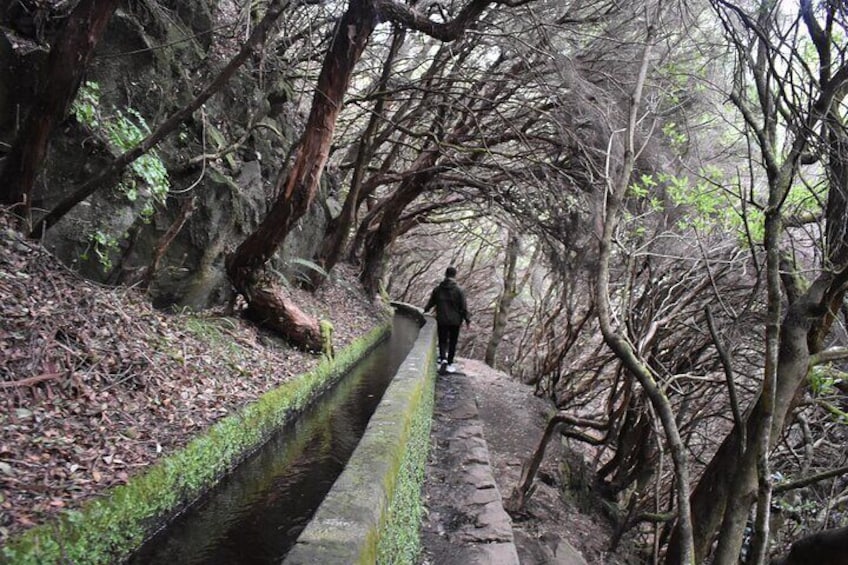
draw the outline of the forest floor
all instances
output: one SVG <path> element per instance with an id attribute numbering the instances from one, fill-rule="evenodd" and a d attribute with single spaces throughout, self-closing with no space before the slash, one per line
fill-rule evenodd
<path id="1" fill-rule="evenodd" d="M 67 269 L 36 243 L 25 239 L 0 216 L 0 547 L 8 538 L 61 512 L 79 508 L 84 502 L 127 480 L 163 457 L 179 449 L 212 424 L 287 381 L 316 367 L 320 357 L 291 347 L 240 318 L 219 311 L 175 314 L 155 310 L 142 292 L 131 288 L 108 288 L 85 280 Z M 365 300 L 352 272 L 343 268 L 315 294 L 291 289 L 297 303 L 308 313 L 333 322 L 335 349 L 341 349 L 376 326 L 387 311 Z"/>

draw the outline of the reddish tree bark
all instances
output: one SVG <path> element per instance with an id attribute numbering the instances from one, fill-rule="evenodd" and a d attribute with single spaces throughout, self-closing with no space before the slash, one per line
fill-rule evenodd
<path id="1" fill-rule="evenodd" d="M 274 301 L 256 300 L 267 292 L 261 289 L 260 270 L 278 249 L 297 221 L 306 213 L 316 194 L 324 166 L 327 160 L 338 115 L 355 66 L 359 59 L 376 24 L 382 20 L 390 20 L 421 31 L 442 41 L 451 41 L 459 37 L 469 23 L 475 20 L 492 0 L 473 0 L 463 8 L 454 20 L 444 23 L 435 22 L 408 8 L 391 0 L 350 0 L 347 10 L 336 27 L 331 46 L 324 59 L 309 117 L 289 172 L 279 176 L 276 185 L 278 197 L 268 214 L 258 227 L 236 250 L 227 260 L 227 271 L 231 282 L 236 290 L 245 296 L 251 308 L 260 320 L 278 320 L 280 332 L 296 344 L 305 345 L 307 341 L 320 336 L 308 335 L 304 336 L 285 328 L 296 323 L 288 307 L 276 312 L 262 310 L 277 307 Z M 317 324 L 310 324 L 310 328 L 318 328 Z"/>
<path id="2" fill-rule="evenodd" d="M 325 272 L 329 272 L 337 263 L 346 244 L 351 227 L 354 222 L 360 201 L 360 193 L 367 163 L 373 156 L 374 145 L 373 140 L 385 106 L 387 95 L 383 94 L 377 101 L 359 144 L 353 175 L 348 193 L 339 216 L 329 222 L 316 261 Z M 385 92 L 396 56 L 405 39 L 405 31 L 396 28 L 389 52 L 384 63 L 377 91 Z M 319 286 L 323 279 L 322 274 L 316 274 L 311 277 L 313 287 Z"/>
<path id="3" fill-rule="evenodd" d="M 259 226 L 236 250 L 228 261 L 228 272 L 233 283 L 240 292 L 251 287 L 250 278 L 266 263 L 282 243 L 296 221 L 305 214 L 316 193 L 324 166 L 327 160 L 338 115 L 355 66 L 377 22 L 377 13 L 369 0 L 353 0 L 335 29 L 331 47 L 324 59 L 307 124 L 293 163 L 287 174 L 282 174 L 278 177 L 275 191 L 279 196 L 268 214 Z"/>
<path id="4" fill-rule="evenodd" d="M 258 324 L 283 335 L 293 343 L 309 351 L 320 352 L 326 348 L 322 338 L 319 322 L 313 317 L 302 311 L 282 289 L 274 286 L 252 288 L 247 313 L 248 317 Z"/>
<path id="5" fill-rule="evenodd" d="M 327 160 L 338 115 L 354 69 L 378 20 L 377 13 L 372 3 L 367 0 L 352 0 L 347 10 L 335 29 L 331 47 L 324 59 L 310 113 L 294 162 L 288 173 L 278 176 L 275 191 L 279 196 L 268 214 L 258 227 L 236 250 L 227 260 L 228 275 L 235 289 L 246 297 L 258 320 L 275 320 L 274 328 L 280 330 L 295 344 L 306 346 L 321 339 L 317 322 L 301 319 L 302 312 L 283 303 L 284 295 L 280 292 L 273 293 L 277 300 L 269 300 L 269 292 L 261 289 L 257 276 L 258 272 L 276 251 L 297 220 L 306 213 L 316 194 L 323 169 Z"/>
<path id="6" fill-rule="evenodd" d="M 9 154 L 0 176 L 0 204 L 11 206 L 14 212 L 27 220 L 30 214 L 32 189 L 45 157 L 51 135 L 56 125 L 63 120 L 67 111 L 77 92 L 83 73 L 106 26 L 118 4 L 118 0 L 81 0 L 67 18 L 48 57 L 41 90 L 38 94 L 25 123 Z"/>

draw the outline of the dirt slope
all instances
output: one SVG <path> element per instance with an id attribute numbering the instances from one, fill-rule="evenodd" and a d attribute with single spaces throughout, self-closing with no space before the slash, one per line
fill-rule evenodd
<path id="1" fill-rule="evenodd" d="M 42 523 L 58 512 L 75 508 L 186 444 L 194 435 L 269 390 L 317 365 L 318 357 L 294 349 L 236 317 L 217 312 L 169 314 L 153 309 L 142 294 L 132 289 L 99 287 L 67 270 L 37 244 L 24 239 L 0 216 L 0 547 L 13 534 Z M 296 300 L 306 311 L 333 322 L 335 347 L 340 349 L 378 324 L 380 310 L 365 300 L 351 273 L 341 269 L 337 280 L 314 295 L 296 291 Z"/>

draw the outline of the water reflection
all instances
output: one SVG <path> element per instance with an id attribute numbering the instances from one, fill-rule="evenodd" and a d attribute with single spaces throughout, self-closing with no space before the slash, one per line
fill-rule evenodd
<path id="1" fill-rule="evenodd" d="M 293 545 L 341 471 L 355 448 L 386 387 L 411 348 L 419 329 L 415 321 L 396 315 L 391 338 L 379 346 L 356 366 L 328 393 L 294 423 L 279 432 L 260 450 L 220 483 L 208 496 L 188 510 L 141 548 L 128 563 L 134 564 L 256 564 L 279 563 Z"/>

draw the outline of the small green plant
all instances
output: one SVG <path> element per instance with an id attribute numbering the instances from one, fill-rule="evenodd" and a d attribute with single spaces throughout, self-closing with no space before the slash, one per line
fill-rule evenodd
<path id="1" fill-rule="evenodd" d="M 123 153 L 136 147 L 151 131 L 144 117 L 135 108 L 104 110 L 101 100 L 101 89 L 97 82 L 87 81 L 80 88 L 71 109 L 77 121 L 96 133 L 100 133 L 111 150 L 117 153 Z M 164 163 L 155 150 L 150 150 L 130 164 L 130 172 L 124 175 L 117 188 L 131 204 L 139 204 L 139 217 L 145 222 L 149 222 L 155 211 L 155 205 L 164 205 L 170 188 L 168 173 Z M 90 237 L 94 251 L 105 271 L 111 270 L 110 251 L 117 247 L 118 240 L 104 233 L 106 228 L 98 227 Z"/>
<path id="2" fill-rule="evenodd" d="M 84 125 L 90 129 L 96 129 L 100 120 L 99 116 L 100 90 L 99 84 L 90 81 L 84 83 L 79 89 L 77 97 L 72 106 L 72 111 L 78 122 Z"/>
<path id="3" fill-rule="evenodd" d="M 139 195 L 138 184 L 139 180 L 148 187 L 155 203 L 164 204 L 170 185 L 167 171 L 161 159 L 153 149 L 132 162 L 131 168 L 135 178 L 131 176 L 124 179 L 119 187 L 131 202 L 135 202 Z M 144 117 L 136 110 L 129 107 L 125 112 L 117 110 L 115 115 L 102 122 L 111 146 L 123 152 L 133 149 L 150 133 L 150 129 Z"/>
<path id="4" fill-rule="evenodd" d="M 671 144 L 673 148 L 680 149 L 686 145 L 688 138 L 686 134 L 682 132 L 674 122 L 669 122 L 664 125 L 662 131 Z"/>
<path id="5" fill-rule="evenodd" d="M 119 246 L 119 240 L 99 229 L 97 229 L 88 236 L 89 244 L 88 249 L 93 252 L 104 273 L 108 272 L 113 268 L 112 257 L 113 253 L 117 251 Z M 82 254 L 82 258 L 87 261 L 90 257 L 88 250 Z"/>
<path id="6" fill-rule="evenodd" d="M 842 382 L 842 373 L 836 370 L 830 365 L 824 366 L 817 366 L 813 368 L 809 375 L 809 380 L 812 393 L 816 396 L 830 395 L 837 392 L 836 385 Z"/>
<path id="7" fill-rule="evenodd" d="M 331 322 L 327 320 L 320 320 L 319 325 L 322 339 L 323 353 L 327 358 L 331 360 L 334 358 L 335 354 L 332 338 L 334 328 Z"/>
<path id="8" fill-rule="evenodd" d="M 840 393 L 838 386 L 843 382 L 845 374 L 831 365 L 815 366 L 810 372 L 808 378 L 812 395 L 816 398 L 817 404 L 826 410 L 836 422 L 843 424 L 848 424 L 848 414 L 838 406 L 832 402 L 827 401 L 827 397 L 834 397 Z"/>

